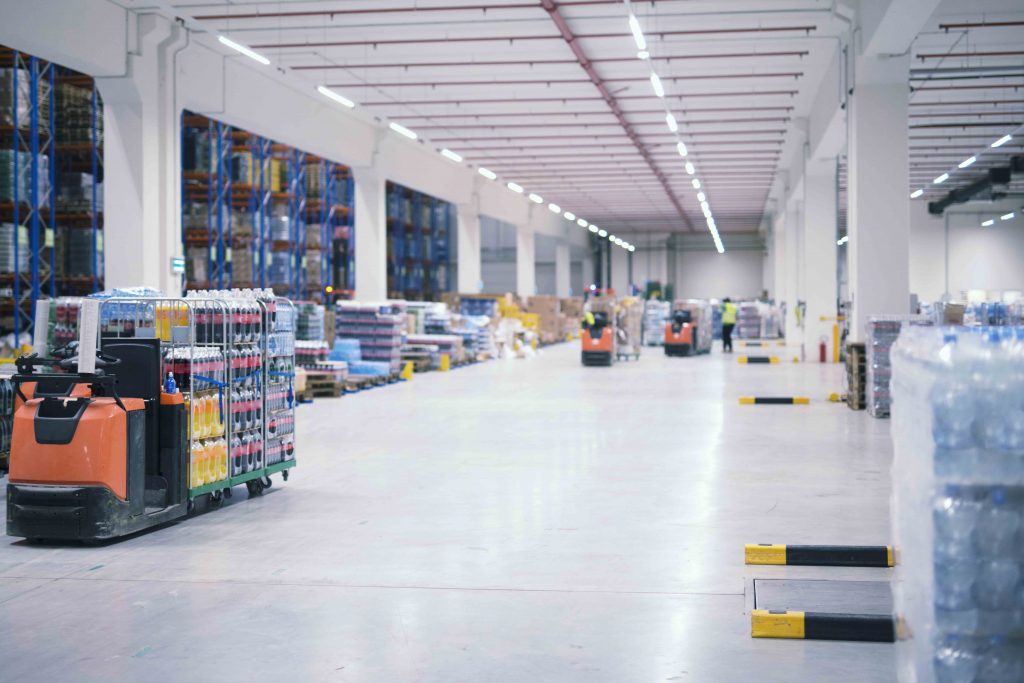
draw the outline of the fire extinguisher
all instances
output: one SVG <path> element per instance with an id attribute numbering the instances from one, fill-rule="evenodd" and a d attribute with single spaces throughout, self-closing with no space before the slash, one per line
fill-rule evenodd
<path id="1" fill-rule="evenodd" d="M 822 336 L 819 345 L 819 360 L 822 364 L 827 362 L 827 341 L 826 337 Z"/>

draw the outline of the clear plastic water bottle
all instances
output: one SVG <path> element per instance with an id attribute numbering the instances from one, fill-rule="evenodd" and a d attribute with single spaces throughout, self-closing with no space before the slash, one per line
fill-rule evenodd
<path id="1" fill-rule="evenodd" d="M 976 577 L 976 569 L 975 562 L 968 560 L 940 560 L 935 563 L 935 603 L 938 608 L 958 611 L 976 608 L 973 589 Z"/>
<path id="2" fill-rule="evenodd" d="M 956 379 L 948 379 L 936 383 L 931 392 L 930 398 L 933 412 L 933 437 L 938 447 L 949 449 L 963 449 L 973 445 L 974 437 L 972 430 L 976 414 L 975 400 L 968 384 Z"/>
<path id="3" fill-rule="evenodd" d="M 944 495 L 937 500 L 933 509 L 933 517 L 935 529 L 935 557 L 963 559 L 973 556 L 972 537 L 977 527 L 981 505 L 957 486 L 948 486 Z"/>
<path id="4" fill-rule="evenodd" d="M 993 638 L 990 642 L 990 647 L 979 657 L 977 678 L 977 683 L 1020 683 L 1024 678 L 1024 659 L 1020 644 L 1009 643 L 1000 638 Z"/>
<path id="5" fill-rule="evenodd" d="M 979 607 L 987 610 L 998 611 L 1011 610 L 1017 608 L 1018 591 L 1021 579 L 1021 566 L 1014 560 L 993 560 L 980 563 L 974 585 L 974 597 Z"/>
<path id="6" fill-rule="evenodd" d="M 1016 538 L 1021 521 L 1018 512 L 1008 502 L 1005 489 L 998 487 L 993 489 L 986 503 L 978 515 L 974 535 L 974 545 L 979 554 L 987 558 L 1007 558 L 1013 556 Z"/>
<path id="7" fill-rule="evenodd" d="M 937 648 L 935 656 L 935 667 L 936 679 L 938 683 L 974 683 L 979 664 L 978 657 L 971 647 L 969 642 L 964 642 L 955 637 L 951 637 Z"/>

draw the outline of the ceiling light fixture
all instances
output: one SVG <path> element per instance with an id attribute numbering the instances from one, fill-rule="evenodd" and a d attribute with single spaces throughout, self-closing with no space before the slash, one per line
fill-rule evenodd
<path id="1" fill-rule="evenodd" d="M 584 227 L 584 228 L 588 227 L 589 223 L 585 219 L 581 218 L 579 218 L 578 220 L 577 218 L 577 223 L 580 227 Z"/>
<path id="2" fill-rule="evenodd" d="M 636 46 L 639 51 L 645 51 L 647 47 L 646 40 L 641 28 L 639 22 L 633 13 L 630 11 L 629 18 L 629 26 L 633 36 Z"/>
<path id="3" fill-rule="evenodd" d="M 1000 147 L 1013 139 L 1012 135 L 1008 134 L 1002 137 L 991 144 L 990 147 L 995 148 Z"/>
<path id="4" fill-rule="evenodd" d="M 916 198 L 922 195 L 924 191 L 923 189 L 918 189 L 911 193 L 910 198 Z"/>
<path id="5" fill-rule="evenodd" d="M 597 233 L 600 229 L 596 226 L 591 224 L 588 229 L 589 229 L 589 231 L 593 233 Z"/>
<path id="6" fill-rule="evenodd" d="M 646 60 L 650 58 L 650 53 L 646 50 L 641 50 L 637 52 L 637 58 L 641 60 Z"/>
<path id="7" fill-rule="evenodd" d="M 684 142 L 680 141 L 677 144 L 677 151 L 681 157 L 685 157 L 689 154 L 686 146 Z"/>
<path id="8" fill-rule="evenodd" d="M 529 196 L 529 200 L 534 203 L 538 204 L 542 204 L 544 200 L 542 197 L 532 192 Z"/>
<path id="9" fill-rule="evenodd" d="M 659 77 L 656 73 L 652 71 L 650 75 L 650 79 L 654 93 L 657 97 L 661 98 L 665 98 L 665 92 L 663 86 Z"/>
<path id="10" fill-rule="evenodd" d="M 523 187 L 514 182 L 508 182 L 506 187 L 516 193 L 523 193 L 524 190 Z"/>
<path id="11" fill-rule="evenodd" d="M 1000 216 L 1000 220 L 1004 221 L 1009 220 L 1014 218 L 1015 214 L 1012 212 Z"/>
<path id="12" fill-rule="evenodd" d="M 695 168 L 691 162 L 687 161 L 685 165 L 685 169 L 686 171 L 689 175 L 693 175 L 695 172 Z"/>
<path id="13" fill-rule="evenodd" d="M 402 125 L 394 122 L 390 122 L 389 125 L 390 129 L 412 140 L 417 140 L 418 136 L 416 133 Z"/>
<path id="14" fill-rule="evenodd" d="M 614 242 L 616 238 L 616 236 L 614 235 L 608 235 L 608 240 Z"/>
<path id="15" fill-rule="evenodd" d="M 548 207 L 550 211 L 554 213 L 559 214 L 561 213 L 561 207 L 558 205 L 554 203 L 549 203 Z"/>
<path id="16" fill-rule="evenodd" d="M 694 178 L 692 180 L 692 185 L 695 189 L 699 189 L 701 188 L 701 184 L 699 180 L 700 179 Z"/>
<path id="17" fill-rule="evenodd" d="M 218 37 L 219 42 L 258 62 L 263 65 L 270 65 L 270 60 L 246 46 L 236 42 L 222 35 Z"/>
<path id="18" fill-rule="evenodd" d="M 678 124 L 676 119 L 674 115 L 670 112 L 666 114 L 666 123 L 670 131 L 670 132 L 674 133 L 678 131 Z"/>
<path id="19" fill-rule="evenodd" d="M 441 155 L 454 162 L 459 163 L 463 162 L 463 157 L 449 149 L 445 148 L 440 151 Z"/>
<path id="20" fill-rule="evenodd" d="M 958 164 L 958 168 L 962 169 L 968 167 L 974 163 L 975 163 L 977 159 L 976 156 L 972 156 Z"/>
<path id="21" fill-rule="evenodd" d="M 705 202 L 706 198 L 705 194 L 701 191 L 702 192 L 698 192 L 697 197 L 698 201 L 701 202 Z"/>
<path id="22" fill-rule="evenodd" d="M 837 246 L 842 246 L 846 244 L 849 240 L 849 236 L 847 235 L 837 240 Z"/>
<path id="23" fill-rule="evenodd" d="M 490 180 L 496 180 L 497 176 L 494 172 L 484 167 L 478 167 L 478 173 L 486 178 Z"/>
<path id="24" fill-rule="evenodd" d="M 994 219 L 990 219 L 985 221 L 981 224 L 982 226 L 983 227 L 988 227 L 994 224 Z"/>
<path id="25" fill-rule="evenodd" d="M 355 108 L 355 103 L 347 98 L 322 85 L 317 87 L 317 91 L 326 97 L 335 101 L 349 108 Z"/>
<path id="26" fill-rule="evenodd" d="M 635 252 L 636 248 L 634 245 L 629 245 L 628 250 L 630 252 Z"/>
<path id="27" fill-rule="evenodd" d="M 575 221 L 576 217 L 577 216 L 573 213 L 569 211 L 565 211 L 563 215 L 565 219 L 569 220 L 570 221 Z"/>
<path id="28" fill-rule="evenodd" d="M 603 229 L 599 229 L 598 233 L 599 237 L 605 237 L 608 235 L 607 231 Z"/>
<path id="29" fill-rule="evenodd" d="M 940 184 L 949 178 L 949 173 L 944 173 L 937 177 L 933 180 L 933 184 Z"/>

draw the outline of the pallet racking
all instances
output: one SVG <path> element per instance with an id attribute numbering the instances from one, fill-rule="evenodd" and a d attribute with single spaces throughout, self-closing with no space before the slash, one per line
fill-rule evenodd
<path id="1" fill-rule="evenodd" d="M 387 203 L 388 247 L 387 273 L 389 297 L 397 299 L 418 300 L 437 300 L 441 293 L 452 290 L 453 268 L 451 243 L 454 207 L 450 203 L 391 182 L 387 186 Z"/>

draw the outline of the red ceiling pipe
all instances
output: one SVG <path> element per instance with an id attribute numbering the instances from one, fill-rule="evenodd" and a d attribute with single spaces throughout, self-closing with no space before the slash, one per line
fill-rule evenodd
<path id="1" fill-rule="evenodd" d="M 424 87 L 435 88 L 445 86 L 484 86 L 490 88 L 496 86 L 512 86 L 531 85 L 544 86 L 589 83 L 589 79 L 564 79 L 539 77 L 532 79 L 499 80 L 483 81 L 421 81 L 399 82 L 366 82 L 328 83 L 326 87 L 339 88 L 355 88 L 366 87 L 383 88 Z M 785 78 L 796 79 L 803 76 L 803 72 L 787 72 L 783 73 L 735 74 L 700 75 L 665 77 L 662 81 L 706 80 Z M 624 78 L 603 79 L 608 83 L 648 81 L 648 77 L 630 77 Z"/>
<path id="2" fill-rule="evenodd" d="M 958 101 L 934 102 L 910 102 L 908 106 L 915 107 L 959 106 L 962 105 L 992 105 L 997 106 L 1007 104 L 1017 104 L 1024 103 L 1024 99 L 1005 100 L 980 100 Z"/>
<path id="3" fill-rule="evenodd" d="M 420 100 L 400 100 L 360 102 L 360 106 L 390 106 L 444 104 L 508 104 L 508 98 L 486 99 L 460 99 Z M 740 91 L 701 93 L 694 93 L 674 95 L 666 95 L 666 99 L 678 100 L 700 98 L 778 96 L 794 96 L 799 92 L 795 90 L 774 90 L 772 91 Z M 553 97 L 516 98 L 516 103 L 529 102 L 558 102 L 581 101 L 600 101 L 603 97 L 587 96 L 555 96 Z M 652 96 L 646 95 L 619 96 L 616 100 L 649 100 Z"/>
<path id="4" fill-rule="evenodd" d="M 254 19 L 323 16 L 327 17 L 352 15 L 439 12 L 480 10 L 484 12 L 498 10 L 534 10 L 538 8 L 536 2 L 523 2 L 514 4 L 500 5 L 493 4 L 485 5 L 414 6 L 323 10 L 290 11 L 225 14 L 196 15 L 194 19 L 203 20 Z M 565 0 L 561 5 L 572 6 L 601 5 L 619 4 L 620 0 Z"/>
<path id="5" fill-rule="evenodd" d="M 391 68 L 407 70 L 416 68 L 522 66 L 577 64 L 575 60 L 561 59 L 521 59 L 519 60 L 505 60 L 458 62 L 422 62 L 408 63 L 404 62 L 314 65 L 299 65 L 288 67 L 294 70 L 324 70 L 349 69 L 353 70 Z M 747 59 L 771 57 L 803 57 L 810 53 L 806 51 L 782 51 L 778 52 L 687 55 L 672 55 L 649 57 L 650 61 L 661 61 L 670 63 L 675 60 L 730 58 L 742 58 Z M 628 63 L 636 61 L 636 56 L 591 59 L 591 63 Z"/>
<path id="6" fill-rule="evenodd" d="M 922 61 L 932 59 L 959 58 L 985 57 L 996 56 L 1019 56 L 1024 55 L 1024 51 L 983 51 L 981 52 L 937 53 L 930 53 L 918 54 L 917 58 Z"/>
<path id="7" fill-rule="evenodd" d="M 984 21 L 980 22 L 939 23 L 940 30 L 948 31 L 952 29 L 996 28 L 1001 27 L 1007 27 L 1024 26 L 1024 21 L 1005 21 L 991 22 Z"/>
<path id="8" fill-rule="evenodd" d="M 389 45 L 488 42 L 521 42 L 566 39 L 564 35 L 517 35 L 515 36 L 481 36 L 459 37 L 415 38 L 342 41 L 329 41 L 294 43 L 269 43 L 252 45 L 252 49 L 301 49 L 331 47 L 357 47 Z M 799 26 L 740 27 L 734 28 L 682 30 L 647 32 L 648 37 L 655 36 L 662 38 L 669 36 L 713 35 L 730 34 L 797 32 L 808 34 L 818 28 L 813 25 Z M 623 39 L 629 35 L 622 32 L 579 35 L 575 35 L 570 32 L 572 40 L 585 39 Z M 551 5 L 557 13 L 557 8 L 551 0 L 541 0 L 541 4 L 552 15 Z"/>

